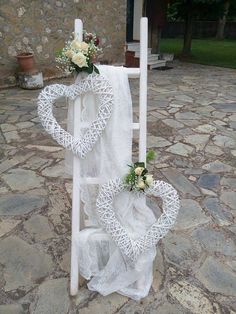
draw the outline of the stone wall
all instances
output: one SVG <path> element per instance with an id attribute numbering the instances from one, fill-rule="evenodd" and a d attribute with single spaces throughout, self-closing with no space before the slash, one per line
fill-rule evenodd
<path id="1" fill-rule="evenodd" d="M 73 30 L 74 18 L 81 18 L 84 23 L 84 28 L 88 31 L 96 32 L 100 38 L 103 51 L 100 59 L 110 63 L 123 62 L 124 58 L 124 48 L 126 28 L 126 0 L 109 1 L 105 0 L 97 0 L 95 1 L 87 0 L 1 0 L 0 9 L 0 86 L 7 85 L 16 85 L 15 74 L 17 71 L 17 67 L 15 55 L 19 52 L 31 48 L 34 52 L 37 64 L 43 71 L 45 77 L 52 77 L 59 76 L 61 73 L 56 69 L 54 60 L 56 51 L 63 47 L 65 41 L 70 35 Z"/>

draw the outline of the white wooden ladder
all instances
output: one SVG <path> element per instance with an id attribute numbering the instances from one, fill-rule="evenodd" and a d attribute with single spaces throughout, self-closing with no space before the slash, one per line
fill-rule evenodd
<path id="1" fill-rule="evenodd" d="M 146 162 L 146 154 L 147 116 L 147 66 L 148 44 L 148 21 L 146 17 L 140 19 L 140 68 L 125 68 L 129 78 L 139 78 L 139 123 L 133 123 L 133 130 L 139 130 L 139 161 Z M 94 177 L 89 178 L 87 177 L 80 177 L 80 159 L 74 155 L 73 160 L 73 181 L 72 204 L 72 225 L 71 248 L 71 268 L 70 291 L 72 296 L 77 294 L 79 287 L 79 252 L 76 243 L 80 229 L 80 219 L 81 215 L 80 210 L 81 201 L 80 192 L 80 184 L 101 184 L 101 179 Z M 81 121 L 81 97 L 77 97 L 73 105 L 74 110 L 73 114 L 74 124 L 74 136 L 79 137 L 80 128 L 84 126 L 77 121 Z M 81 19 L 75 19 L 75 35 L 81 42 L 83 37 L 83 25 Z"/>

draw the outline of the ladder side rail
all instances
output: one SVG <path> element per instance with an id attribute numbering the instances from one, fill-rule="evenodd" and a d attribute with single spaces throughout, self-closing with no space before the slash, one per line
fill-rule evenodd
<path id="1" fill-rule="evenodd" d="M 74 155 L 73 158 L 73 180 L 72 203 L 72 223 L 71 246 L 71 269 L 70 288 L 70 292 L 72 296 L 77 294 L 79 286 L 79 255 L 78 248 L 76 244 L 78 237 L 80 226 L 80 180 L 79 182 L 80 174 L 80 161 L 78 157 Z M 73 104 L 73 117 L 74 137 L 79 137 L 80 132 L 81 110 L 81 104 L 82 102 L 81 97 L 77 97 Z M 75 36 L 82 42 L 83 34 L 83 22 L 79 19 L 75 19 L 74 29 Z"/>
<path id="2" fill-rule="evenodd" d="M 147 68 L 148 46 L 148 20 L 146 17 L 142 17 L 140 23 L 140 74 L 139 97 L 139 162 L 146 162 L 146 157 L 147 135 Z"/>

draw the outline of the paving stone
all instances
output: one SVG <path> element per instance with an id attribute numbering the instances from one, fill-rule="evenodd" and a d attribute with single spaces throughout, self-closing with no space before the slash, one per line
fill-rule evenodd
<path id="1" fill-rule="evenodd" d="M 41 280 L 51 273 L 53 267 L 53 263 L 51 257 L 37 248 L 14 236 L 6 238 L 0 242 L 0 263 L 4 265 L 4 276 L 6 283 L 4 289 L 7 291 L 13 290 L 18 288 L 24 286 L 29 288 L 40 280 Z"/>
<path id="2" fill-rule="evenodd" d="M 227 124 L 227 123 L 221 120 L 217 120 L 213 121 L 216 125 L 221 126 L 226 126 Z"/>
<path id="3" fill-rule="evenodd" d="M 164 123 L 171 127 L 177 129 L 185 127 L 183 126 L 185 125 L 173 119 L 166 119 L 162 121 L 164 122 Z"/>
<path id="4" fill-rule="evenodd" d="M 68 177 L 70 176 L 65 173 L 65 163 L 66 162 L 62 161 L 53 166 L 45 168 L 42 172 L 42 175 L 48 177 Z"/>
<path id="5" fill-rule="evenodd" d="M 51 238 L 54 236 L 55 236 L 51 230 L 50 226 L 49 225 L 48 220 L 46 217 L 39 215 L 35 215 L 25 222 L 24 223 L 24 227 L 27 232 L 30 233 L 33 238 L 37 241 L 43 241 Z"/>
<path id="6" fill-rule="evenodd" d="M 2 173 L 15 166 L 19 164 L 20 163 L 22 163 L 29 158 L 35 154 L 32 152 L 31 152 L 24 155 L 18 155 L 18 154 L 14 156 L 10 159 L 4 160 L 0 165 L 0 173 Z"/>
<path id="7" fill-rule="evenodd" d="M 200 196 L 200 192 L 199 191 L 188 179 L 175 169 L 173 168 L 168 168 L 170 169 L 162 170 L 161 171 L 163 174 L 171 184 L 173 184 L 176 189 L 184 194 L 189 194 L 193 196 Z"/>
<path id="8" fill-rule="evenodd" d="M 184 280 L 171 284 L 169 291 L 170 295 L 176 299 L 183 307 L 196 314 L 202 313 L 203 314 L 217 314 L 215 313 L 221 314 L 219 307 L 213 306 L 211 303 L 201 290 L 195 286 Z"/>
<path id="9" fill-rule="evenodd" d="M 215 145 L 222 147 L 231 148 L 235 148 L 236 146 L 236 140 L 235 140 L 232 138 L 227 136 L 221 135 L 217 135 L 215 136 L 214 136 L 213 140 Z"/>
<path id="10" fill-rule="evenodd" d="M 30 149 L 36 149 L 41 151 L 50 152 L 54 152 L 64 149 L 61 147 L 56 146 L 52 146 L 36 145 L 32 145 L 30 144 L 25 146 L 27 147 L 25 148 Z"/>
<path id="11" fill-rule="evenodd" d="M 236 129 L 236 122 L 230 122 L 229 125 L 231 129 Z"/>
<path id="12" fill-rule="evenodd" d="M 169 262 L 174 263 L 177 267 L 184 268 L 188 268 L 193 266 L 194 262 L 195 261 L 200 257 L 200 253 L 201 251 L 200 247 L 195 245 L 190 241 L 189 237 L 185 237 L 184 235 L 180 235 L 175 233 L 170 233 L 170 231 L 162 241 L 164 248 L 166 258 Z"/>
<path id="13" fill-rule="evenodd" d="M 18 225 L 21 221 L 21 220 L 5 219 L 1 219 L 0 217 L 0 237 L 1 237 L 6 234 L 8 233 Z"/>
<path id="14" fill-rule="evenodd" d="M 212 112 L 212 116 L 219 119 L 223 119 L 226 115 L 226 113 L 221 112 L 217 111 L 213 111 L 215 112 Z"/>
<path id="15" fill-rule="evenodd" d="M 0 187 L 0 194 L 7 194 L 9 192 L 8 188 L 4 187 Z"/>
<path id="16" fill-rule="evenodd" d="M 2 177 L 7 184 L 9 185 L 12 190 L 25 191 L 36 188 L 41 187 L 44 183 L 44 178 L 36 174 L 34 171 L 22 169 L 13 169 L 3 175 Z"/>
<path id="17" fill-rule="evenodd" d="M 79 314 L 87 314 L 96 313 L 109 314 L 114 313 L 120 309 L 128 300 L 128 298 L 115 293 L 114 293 L 107 296 L 103 296 L 99 295 L 88 304 L 88 306 L 84 307 L 79 310 Z"/>
<path id="18" fill-rule="evenodd" d="M 236 103 L 212 103 L 211 106 L 212 106 L 216 109 L 220 110 L 224 112 L 236 112 Z"/>
<path id="19" fill-rule="evenodd" d="M 12 114 L 7 118 L 7 122 L 10 123 L 14 123 L 18 121 L 19 117 L 19 115 L 16 115 Z"/>
<path id="20" fill-rule="evenodd" d="M 28 194 L 12 194 L 10 195 L 5 195 L 1 196 L 0 201 L 0 215 L 6 215 L 10 216 L 15 215 L 21 215 L 26 214 L 36 209 L 39 209 L 46 205 L 46 199 L 41 196 L 36 196 Z"/>
<path id="21" fill-rule="evenodd" d="M 223 202 L 231 208 L 234 209 L 236 209 L 236 192 L 230 191 L 223 191 L 220 198 Z"/>
<path id="22" fill-rule="evenodd" d="M 215 133 L 216 129 L 217 131 L 216 127 L 213 126 L 209 124 L 202 124 L 204 125 L 200 125 L 194 129 L 194 131 L 202 133 L 208 133 L 206 134 Z"/>
<path id="23" fill-rule="evenodd" d="M 205 152 L 208 153 L 218 156 L 220 156 L 224 153 L 219 147 L 210 145 L 207 145 L 205 148 Z"/>
<path id="24" fill-rule="evenodd" d="M 224 163 L 218 160 L 215 160 L 215 161 L 205 164 L 202 167 L 203 169 L 208 171 L 210 172 L 217 173 L 226 172 L 230 172 L 234 169 L 229 165 Z"/>
<path id="25" fill-rule="evenodd" d="M 21 140 L 20 136 L 19 136 L 17 131 L 12 131 L 8 132 L 5 132 L 4 135 L 7 143 L 16 142 L 20 140 Z"/>
<path id="26" fill-rule="evenodd" d="M 182 143 L 177 143 L 170 147 L 165 151 L 182 156 L 188 157 L 193 151 L 194 150 L 193 147 L 190 146 Z"/>
<path id="27" fill-rule="evenodd" d="M 0 305 L 0 313 L 3 314 L 26 314 L 27 312 L 23 309 L 22 305 L 18 304 L 6 304 L 4 305 Z"/>
<path id="28" fill-rule="evenodd" d="M 144 308 L 143 304 L 138 303 L 137 301 L 131 300 L 125 304 L 118 312 L 115 313 L 120 314 L 135 314 L 133 313 L 140 314 L 144 314 Z"/>
<path id="29" fill-rule="evenodd" d="M 2 133 L 3 132 L 15 131 L 16 130 L 16 126 L 12 124 L 4 123 L 2 123 L 1 126 Z"/>
<path id="30" fill-rule="evenodd" d="M 191 169 L 186 169 L 185 172 L 185 174 L 190 175 L 188 174 L 195 175 L 199 175 L 203 173 L 204 171 L 200 168 L 189 168 Z"/>
<path id="31" fill-rule="evenodd" d="M 25 164 L 24 165 L 25 168 L 30 168 L 31 170 L 35 170 L 40 168 L 44 166 L 48 166 L 54 161 L 51 159 L 47 158 L 47 159 L 36 156 L 32 156 L 34 157 L 29 158 Z"/>
<path id="32" fill-rule="evenodd" d="M 167 111 L 171 114 L 174 113 L 175 113 L 179 111 L 179 108 L 172 108 Z"/>
<path id="33" fill-rule="evenodd" d="M 210 292 L 216 293 L 220 293 L 224 295 L 231 296 L 236 296 L 236 274 L 229 268 L 218 260 L 213 257 L 209 256 L 196 274 L 196 276 Z"/>
<path id="34" fill-rule="evenodd" d="M 203 188 L 200 187 L 200 192 L 201 190 L 202 194 L 209 196 L 217 196 L 217 194 L 211 190 L 210 190 Z"/>
<path id="35" fill-rule="evenodd" d="M 236 178 L 227 177 L 223 177 L 220 182 L 222 184 L 220 185 L 227 186 L 228 186 L 232 188 L 236 188 Z"/>
<path id="36" fill-rule="evenodd" d="M 197 183 L 198 186 L 208 189 L 216 188 L 219 185 L 220 181 L 220 175 L 214 174 L 205 174 L 201 175 Z"/>
<path id="37" fill-rule="evenodd" d="M 60 264 L 60 266 L 62 269 L 64 271 L 68 273 L 70 273 L 70 266 L 71 260 L 70 262 L 71 257 L 71 253 L 70 250 L 67 250 L 66 253 L 63 254 Z"/>
<path id="38" fill-rule="evenodd" d="M 42 283 L 39 287 L 36 299 L 31 306 L 31 313 L 34 314 L 63 314 L 68 313 L 69 308 L 70 304 L 69 296 L 67 287 L 68 287 L 68 278 L 60 278 L 58 279 L 48 280 Z"/>
<path id="39" fill-rule="evenodd" d="M 195 146 L 196 148 L 196 150 L 202 150 L 205 146 L 209 139 L 209 135 L 203 135 L 205 134 L 200 135 L 198 134 L 194 134 L 196 135 L 191 135 L 187 136 L 184 138 L 184 142 L 188 143 Z"/>
<path id="40" fill-rule="evenodd" d="M 88 303 L 96 294 L 96 292 L 88 290 L 87 287 L 82 287 L 79 289 L 79 293 L 76 295 L 75 300 L 75 304 L 77 309 L 80 309 L 81 307 L 85 307 Z"/>
<path id="41" fill-rule="evenodd" d="M 165 119 L 166 117 L 166 116 L 158 112 L 152 111 L 150 114 L 156 118 L 155 121 L 158 119 L 159 120 Z"/>
<path id="42" fill-rule="evenodd" d="M 230 212 L 225 211 L 220 205 L 218 198 L 214 197 L 208 197 L 204 200 L 203 205 L 208 211 L 215 220 L 221 225 L 228 225 L 233 218 Z"/>
<path id="43" fill-rule="evenodd" d="M 205 216 L 204 212 L 202 210 L 200 205 L 195 201 L 191 199 L 181 199 L 181 205 L 177 219 L 176 223 L 173 228 L 175 229 L 173 230 L 179 230 L 197 227 L 198 226 L 202 224 L 208 223 L 210 221 L 209 217 Z"/>
<path id="44" fill-rule="evenodd" d="M 222 230 L 218 231 L 209 228 L 203 227 L 205 228 L 200 228 L 196 230 L 192 233 L 192 237 L 198 241 L 203 247 L 206 251 L 211 252 L 215 252 L 220 253 L 227 256 L 231 256 L 235 257 L 236 255 L 236 247 L 233 240 L 225 235 L 223 231 Z"/>
<path id="45" fill-rule="evenodd" d="M 150 148 L 154 148 L 154 147 L 158 148 L 165 147 L 171 145 L 171 142 L 167 141 L 166 139 L 161 137 L 149 136 L 147 140 L 147 147 Z"/>
<path id="46" fill-rule="evenodd" d="M 177 100 L 185 102 L 193 102 L 193 98 L 189 96 L 182 94 L 184 95 L 178 95 L 174 98 Z"/>
<path id="47" fill-rule="evenodd" d="M 190 314 L 188 310 L 182 307 L 178 302 L 176 303 L 172 301 L 171 304 L 169 300 L 167 300 L 163 302 L 165 303 L 160 304 L 160 301 L 156 301 L 152 302 L 149 306 L 145 308 L 145 314 L 186 314 Z M 131 314 L 135 314 L 135 311 L 134 313 Z"/>
<path id="48" fill-rule="evenodd" d="M 193 128 L 199 125 L 199 121 L 195 119 L 196 120 L 177 120 L 182 123 L 186 126 L 188 126 L 192 128 Z"/>
<path id="49" fill-rule="evenodd" d="M 191 112 L 179 112 L 175 114 L 176 119 L 179 120 L 199 120 L 200 116 L 198 114 Z"/>
<path id="50" fill-rule="evenodd" d="M 35 124 L 31 122 L 27 121 L 25 122 L 20 122 L 16 123 L 17 128 L 19 129 L 23 129 L 33 127 Z"/>
<path id="51" fill-rule="evenodd" d="M 236 122 L 236 114 L 233 114 L 228 117 L 230 121 L 232 121 Z"/>

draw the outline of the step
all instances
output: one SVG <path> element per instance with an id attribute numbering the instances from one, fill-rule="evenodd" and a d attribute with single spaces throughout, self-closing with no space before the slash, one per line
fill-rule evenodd
<path id="1" fill-rule="evenodd" d="M 134 53 L 140 52 L 140 44 L 138 43 L 127 43 L 127 49 L 125 50 L 129 51 L 136 52 Z M 152 48 L 148 48 L 148 54 L 152 54 L 151 53 Z"/>
<path id="2" fill-rule="evenodd" d="M 160 61 L 167 61 L 165 60 L 160 60 L 159 57 L 161 55 L 157 54 L 152 54 L 148 55 L 148 64 L 156 62 L 154 63 L 158 63 Z M 136 54 L 135 52 L 135 58 L 139 58 L 140 54 Z"/>
<path id="3" fill-rule="evenodd" d="M 148 61 L 148 65 L 150 70 L 156 68 L 161 67 L 165 67 L 166 65 L 166 61 L 164 60 L 157 60 L 159 61 L 149 62 Z"/>
<path id="4" fill-rule="evenodd" d="M 158 59 L 160 55 L 159 54 L 155 54 L 149 53 L 148 56 L 148 58 L 157 57 Z M 139 52 L 135 52 L 135 57 L 138 58 L 140 57 L 140 52 L 138 51 Z"/>

